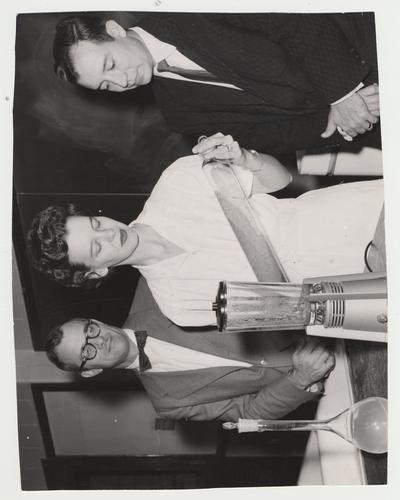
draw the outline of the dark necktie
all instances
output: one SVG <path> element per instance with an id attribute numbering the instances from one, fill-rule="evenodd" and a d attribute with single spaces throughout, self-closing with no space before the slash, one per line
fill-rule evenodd
<path id="1" fill-rule="evenodd" d="M 157 68 L 159 72 L 170 72 L 181 76 L 190 79 L 201 81 L 211 81 L 222 82 L 215 75 L 203 69 L 199 70 L 191 70 L 175 66 L 170 66 L 165 59 L 158 63 Z"/>
<path id="2" fill-rule="evenodd" d="M 135 335 L 138 349 L 139 359 L 139 371 L 142 372 L 147 370 L 151 368 L 152 366 L 150 361 L 147 355 L 145 354 L 144 349 L 146 343 L 147 335 L 146 331 L 135 331 L 134 333 Z"/>

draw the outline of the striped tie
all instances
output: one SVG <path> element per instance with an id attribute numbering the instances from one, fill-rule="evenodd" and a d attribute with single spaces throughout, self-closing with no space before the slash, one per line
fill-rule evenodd
<path id="1" fill-rule="evenodd" d="M 179 67 L 174 66 L 170 66 L 165 59 L 158 63 L 158 67 L 157 68 L 159 72 L 168 72 L 176 74 L 186 78 L 201 81 L 207 81 L 222 82 L 215 75 L 203 69 L 199 70 L 191 70 Z"/>

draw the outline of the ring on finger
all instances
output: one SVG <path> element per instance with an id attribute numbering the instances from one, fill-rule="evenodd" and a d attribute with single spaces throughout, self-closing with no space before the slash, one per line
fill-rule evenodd
<path id="1" fill-rule="evenodd" d="M 200 144 L 203 140 L 207 139 L 207 136 L 205 135 L 201 135 L 198 139 L 197 143 Z"/>

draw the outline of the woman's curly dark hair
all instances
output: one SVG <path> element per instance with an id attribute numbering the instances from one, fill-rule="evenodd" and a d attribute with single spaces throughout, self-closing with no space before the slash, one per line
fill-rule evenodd
<path id="1" fill-rule="evenodd" d="M 28 244 L 33 260 L 34 266 L 36 269 L 46 274 L 59 283 L 68 287 L 82 287 L 90 281 L 93 285 L 99 280 L 88 280 L 87 273 L 89 268 L 82 264 L 71 264 L 68 255 L 68 246 L 65 240 L 67 218 L 73 216 L 89 216 L 88 212 L 81 209 L 75 204 L 67 204 L 62 206 L 51 206 L 42 211 L 36 216 L 32 222 L 27 236 Z"/>

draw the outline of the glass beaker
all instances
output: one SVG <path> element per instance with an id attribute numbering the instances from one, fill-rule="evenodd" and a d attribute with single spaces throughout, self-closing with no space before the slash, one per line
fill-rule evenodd
<path id="1" fill-rule="evenodd" d="M 226 429 L 237 429 L 239 433 L 244 432 L 287 431 L 310 431 L 325 430 L 335 433 L 358 448 L 371 453 L 387 453 L 387 399 L 379 397 L 370 397 L 355 403 L 350 407 L 332 418 L 324 420 L 257 420 L 239 419 L 237 423 L 227 422 L 222 425 Z"/>

